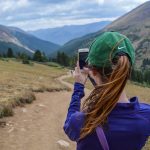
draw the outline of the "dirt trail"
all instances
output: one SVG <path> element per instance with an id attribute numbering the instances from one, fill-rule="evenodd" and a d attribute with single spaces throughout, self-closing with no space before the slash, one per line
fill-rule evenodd
<path id="1" fill-rule="evenodd" d="M 75 143 L 69 141 L 62 128 L 64 122 L 71 96 L 71 92 L 63 91 L 61 92 L 54 92 L 50 93 L 48 92 L 40 93 L 36 93 L 36 99 L 38 99 L 31 104 L 24 107 L 18 107 L 14 110 L 16 114 L 12 117 L 5 118 L 2 120 L 6 121 L 7 125 L 3 128 L 0 127 L 0 150 L 56 150 L 63 149 L 57 142 L 60 140 L 63 140 L 69 143 L 69 147 L 64 149 L 71 150 L 75 149 Z M 62 80 L 70 75 L 66 75 L 59 78 L 58 80 L 72 89 L 72 85 Z"/>

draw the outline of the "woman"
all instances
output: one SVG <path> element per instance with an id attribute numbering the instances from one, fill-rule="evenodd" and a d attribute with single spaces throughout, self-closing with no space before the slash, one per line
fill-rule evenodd
<path id="1" fill-rule="evenodd" d="M 78 64 L 75 70 L 75 79 L 74 90 L 68 111 L 67 117 L 64 126 L 64 130 L 70 139 L 77 142 L 77 150 L 103 150 L 102 145 L 103 146 L 99 140 L 96 130 L 98 126 L 101 126 L 103 130 L 110 150 L 141 150 L 150 135 L 150 105 L 144 103 L 140 103 L 137 96 L 128 99 L 124 89 L 128 79 L 130 77 L 131 69 L 134 63 L 135 59 L 135 53 L 131 43 L 127 37 L 123 35 L 116 32 L 106 32 L 101 35 L 91 44 L 90 49 L 87 60 L 89 68 L 89 72 L 87 74 L 87 70 L 82 74 Z M 96 83 L 96 87 L 94 89 L 88 97 L 83 103 L 81 110 L 80 109 L 81 100 L 84 96 L 84 87 L 88 74 L 93 78 Z"/>

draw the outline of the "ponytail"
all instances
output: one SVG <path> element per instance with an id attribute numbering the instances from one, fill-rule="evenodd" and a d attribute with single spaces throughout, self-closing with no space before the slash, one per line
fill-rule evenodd
<path id="1" fill-rule="evenodd" d="M 82 106 L 82 111 L 85 112 L 86 116 L 85 119 L 84 126 L 81 130 L 80 137 L 80 139 L 84 138 L 84 137 L 92 132 L 98 125 L 102 125 L 102 126 L 107 122 L 107 118 L 109 114 L 115 106 L 117 103 L 125 86 L 130 75 L 131 68 L 130 67 L 130 63 L 127 56 L 119 56 L 117 60 L 113 65 L 113 68 L 108 70 L 108 69 L 105 68 L 103 69 L 104 70 L 95 68 L 100 74 L 101 75 L 103 80 L 105 80 L 104 84 L 102 84 L 96 87 L 95 88 L 84 102 Z"/>

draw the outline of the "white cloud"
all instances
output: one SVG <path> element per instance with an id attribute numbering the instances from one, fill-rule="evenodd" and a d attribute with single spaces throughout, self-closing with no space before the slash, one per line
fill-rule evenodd
<path id="1" fill-rule="evenodd" d="M 104 0 L 97 0 L 98 5 L 99 4 L 103 4 L 104 2 Z"/>
<path id="2" fill-rule="evenodd" d="M 20 27 L 26 30 L 30 29 L 47 28 L 65 25 L 76 24 L 82 24 L 100 21 L 104 19 L 112 20 L 129 11 L 148 0 L 91 0 L 38 0 L 3 0 L 0 5 L 1 5 L 0 14 L 1 21 L 0 24 L 15 26 Z"/>
<path id="3" fill-rule="evenodd" d="M 66 25 L 79 25 L 91 23 L 95 22 L 106 21 L 112 21 L 116 19 L 117 18 L 97 18 L 87 19 L 89 18 L 83 19 L 73 19 L 69 18 L 56 20 L 51 18 L 52 19 L 46 19 L 40 18 L 42 19 L 37 19 L 32 21 L 30 20 L 31 21 L 18 22 L 10 24 L 10 26 L 16 26 L 22 28 L 25 26 L 26 26 L 26 30 L 33 30 L 33 29 L 35 30 L 40 28 L 40 29 L 48 28 L 52 27 L 50 28 L 58 27 Z"/>
<path id="4" fill-rule="evenodd" d="M 1 5 L 1 8 L 2 12 L 11 11 L 16 10 L 14 9 L 18 9 L 29 6 L 29 1 L 27 0 L 17 0 L 19 1 L 13 0 L 4 0 L 6 1 L 2 1 L 0 5 Z"/>
<path id="5" fill-rule="evenodd" d="M 21 8 L 24 7 L 29 6 L 29 1 L 27 0 L 19 0 L 17 3 L 17 7 Z"/>
<path id="6" fill-rule="evenodd" d="M 4 12 L 10 9 L 13 4 L 13 2 L 11 1 L 6 0 L 6 1 L 1 2 L 1 11 Z"/>

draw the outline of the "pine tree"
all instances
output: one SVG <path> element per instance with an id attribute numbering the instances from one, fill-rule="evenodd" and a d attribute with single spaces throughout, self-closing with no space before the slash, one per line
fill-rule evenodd
<path id="1" fill-rule="evenodd" d="M 56 60 L 60 65 L 62 63 L 61 58 L 61 54 L 58 50 Z"/>
<path id="2" fill-rule="evenodd" d="M 14 57 L 13 52 L 14 51 L 10 48 L 8 48 L 7 55 L 7 57 L 11 58 Z"/>
<path id="3" fill-rule="evenodd" d="M 43 62 L 47 62 L 48 60 L 48 59 L 44 52 L 42 54 L 42 60 Z"/>
<path id="4" fill-rule="evenodd" d="M 144 81 L 149 84 L 150 84 L 150 70 L 146 70 L 145 72 L 144 70 Z"/>
<path id="5" fill-rule="evenodd" d="M 39 51 L 41 50 L 38 50 L 34 53 L 33 60 L 36 61 L 42 62 L 43 61 L 41 52 Z"/>

